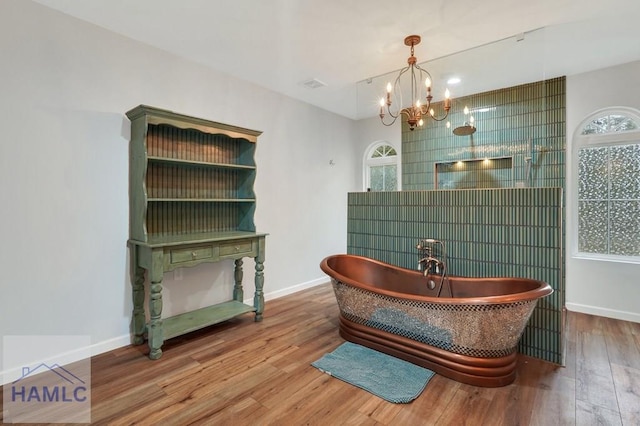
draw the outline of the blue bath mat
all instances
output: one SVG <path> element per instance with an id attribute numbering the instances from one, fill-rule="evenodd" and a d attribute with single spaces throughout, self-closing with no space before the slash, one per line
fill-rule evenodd
<path id="1" fill-rule="evenodd" d="M 432 371 L 405 361 L 347 341 L 330 353 L 326 354 L 311 364 L 319 370 L 346 382 L 363 389 L 390 402 L 397 403 L 406 403 L 410 402 L 419 396 L 435 373 Z"/>

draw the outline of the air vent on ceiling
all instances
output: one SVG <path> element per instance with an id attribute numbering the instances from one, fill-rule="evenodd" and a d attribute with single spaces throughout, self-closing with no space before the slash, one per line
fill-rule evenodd
<path id="1" fill-rule="evenodd" d="M 315 79 L 310 79 L 302 82 L 301 84 L 306 87 L 310 89 L 316 89 L 321 87 L 325 87 L 328 85 L 327 84 L 319 80 L 314 78 Z"/>

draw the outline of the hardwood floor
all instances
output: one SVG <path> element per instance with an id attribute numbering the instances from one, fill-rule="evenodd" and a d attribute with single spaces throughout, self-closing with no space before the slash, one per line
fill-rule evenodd
<path id="1" fill-rule="evenodd" d="M 125 347 L 92 358 L 92 419 L 94 424 L 107 425 L 147 424 L 152 425 L 406 425 L 640 425 L 640 324 L 568 312 L 567 322 L 567 366 L 562 367 L 519 355 L 518 376 L 514 384 L 500 388 L 480 388 L 462 384 L 436 375 L 421 395 L 410 404 L 393 404 L 318 371 L 309 364 L 344 342 L 337 332 L 337 308 L 330 285 L 326 284 L 266 303 L 264 322 L 256 324 L 249 315 L 165 342 L 161 360 L 151 361 L 146 357 L 147 345 Z"/>

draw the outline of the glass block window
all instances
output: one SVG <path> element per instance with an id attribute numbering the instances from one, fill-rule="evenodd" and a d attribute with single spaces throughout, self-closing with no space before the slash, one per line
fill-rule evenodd
<path id="1" fill-rule="evenodd" d="M 578 226 L 577 245 L 578 252 L 582 254 L 621 257 L 640 262 L 640 133 L 637 118 L 628 115 L 613 113 L 599 116 L 588 122 L 582 129 L 582 137 L 577 140 L 577 219 Z"/>
<path id="2" fill-rule="evenodd" d="M 583 135 L 592 134 L 603 134 L 613 132 L 619 132 L 639 129 L 637 123 L 631 117 L 620 114 L 607 114 L 599 117 L 593 120 L 583 128 L 582 133 Z"/>
<path id="3" fill-rule="evenodd" d="M 399 189 L 398 174 L 398 156 L 394 147 L 387 143 L 375 143 L 368 149 L 365 155 L 365 189 L 372 191 L 395 191 Z"/>
<path id="4" fill-rule="evenodd" d="M 397 165 L 384 165 L 380 166 L 370 166 L 370 187 L 371 191 L 393 191 L 397 190 Z"/>

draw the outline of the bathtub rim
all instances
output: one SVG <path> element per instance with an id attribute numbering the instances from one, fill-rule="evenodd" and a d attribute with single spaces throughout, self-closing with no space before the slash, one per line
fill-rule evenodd
<path id="1" fill-rule="evenodd" d="M 420 272 L 390 264 L 385 262 L 364 256 L 349 254 L 334 254 L 324 258 L 320 264 L 321 270 L 334 280 L 375 293 L 401 299 L 409 299 L 438 304 L 465 305 L 495 305 L 515 303 L 536 300 L 540 299 L 553 293 L 553 288 L 546 282 L 530 278 L 514 277 L 467 277 L 448 275 L 450 279 L 458 281 L 483 281 L 518 280 L 536 283 L 537 287 L 531 290 L 506 295 L 475 297 L 456 298 L 446 297 L 435 297 L 403 293 L 384 289 L 356 281 L 337 272 L 329 266 L 329 261 L 334 258 L 352 258 L 375 264 L 379 266 L 393 269 L 412 274 L 421 274 Z"/>

